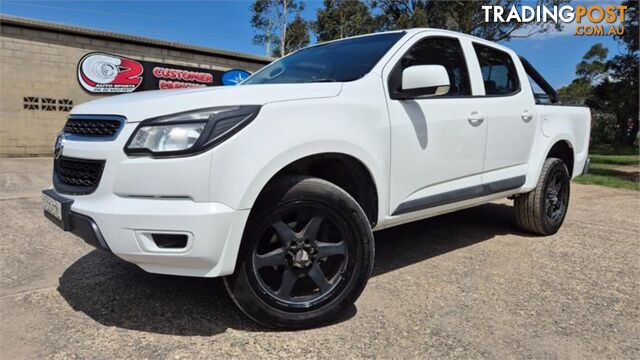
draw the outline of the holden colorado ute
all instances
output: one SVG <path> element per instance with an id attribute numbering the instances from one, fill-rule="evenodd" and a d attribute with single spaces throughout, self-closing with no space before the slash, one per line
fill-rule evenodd
<path id="1" fill-rule="evenodd" d="M 514 199 L 516 223 L 525 231 L 545 236 L 559 230 L 567 212 L 571 179 L 586 170 L 590 123 L 589 108 L 558 105 L 555 91 L 531 65 L 508 48 L 474 37 L 437 29 L 414 29 L 354 37 L 307 47 L 266 66 L 238 86 L 141 92 L 101 99 L 75 106 L 54 146 L 53 188 L 43 191 L 44 213 L 50 220 L 93 245 L 153 273 L 203 277 L 222 277 L 231 298 L 244 313 L 259 323 L 280 328 L 303 328 L 328 323 L 360 296 L 371 273 L 374 259 L 374 240 L 372 232 L 507 197 Z"/>

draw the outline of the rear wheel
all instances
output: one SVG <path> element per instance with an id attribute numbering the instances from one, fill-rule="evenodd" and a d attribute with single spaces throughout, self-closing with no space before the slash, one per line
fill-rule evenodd
<path id="1" fill-rule="evenodd" d="M 355 301 L 364 288 L 372 269 L 374 249 L 372 232 L 365 214 L 352 197 L 340 188 L 322 179 L 303 177 L 285 177 L 266 190 L 266 194 L 256 205 L 246 227 L 235 273 L 225 278 L 225 284 L 230 295 L 241 310 L 254 320 L 264 325 L 283 328 L 301 328 L 317 326 L 331 321 Z"/>
<path id="2" fill-rule="evenodd" d="M 556 233 L 561 226 L 567 213 L 570 191 L 570 176 L 567 168 L 563 161 L 557 158 L 549 158 L 545 160 L 536 188 L 532 191 L 526 194 L 521 194 L 515 198 L 515 204 L 516 217 L 519 227 L 525 231 L 541 235 L 550 235 Z"/>

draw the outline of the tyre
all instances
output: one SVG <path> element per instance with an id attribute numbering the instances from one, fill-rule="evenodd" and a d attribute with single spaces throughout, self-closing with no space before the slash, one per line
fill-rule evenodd
<path id="1" fill-rule="evenodd" d="M 374 243 L 370 225 L 364 212 L 353 198 L 342 189 L 329 182 L 316 178 L 295 176 L 281 178 L 267 188 L 254 207 L 246 226 L 234 274 L 224 278 L 228 293 L 239 308 L 252 319 L 265 326 L 290 329 L 315 327 L 329 323 L 355 302 L 363 290 L 372 270 L 374 255 Z"/>
<path id="2" fill-rule="evenodd" d="M 563 161 L 557 158 L 549 158 L 545 160 L 536 188 L 532 191 L 526 194 L 518 195 L 515 199 L 515 210 L 517 222 L 520 228 L 527 232 L 542 235 L 550 235 L 556 233 L 562 225 L 566 215 L 569 201 L 571 177 L 567 168 Z"/>

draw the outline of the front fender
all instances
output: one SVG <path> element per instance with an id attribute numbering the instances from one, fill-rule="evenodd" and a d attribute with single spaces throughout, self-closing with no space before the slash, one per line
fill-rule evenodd
<path id="1" fill-rule="evenodd" d="M 389 133 L 388 120 L 374 108 L 360 104 L 345 104 L 326 99 L 315 99 L 307 101 L 275 103 L 264 106 L 258 118 L 237 134 L 213 150 L 209 201 L 221 202 L 237 210 L 250 209 L 267 182 L 280 170 L 299 159 L 322 153 L 341 153 L 357 159 L 370 171 L 378 192 L 379 204 L 378 214 L 384 214 L 387 184 L 389 153 Z"/>
<path id="2" fill-rule="evenodd" d="M 359 160 L 370 172 L 378 193 L 378 220 L 386 213 L 388 181 L 390 140 L 388 120 L 384 111 L 374 105 L 384 103 L 383 101 L 372 104 L 354 102 L 340 103 L 333 99 L 314 99 L 310 100 L 275 103 L 264 106 L 256 119 L 241 131 L 212 150 L 211 177 L 209 192 L 209 201 L 222 203 L 234 209 L 246 211 L 252 207 L 261 191 L 273 176 L 283 168 L 299 159 L 322 153 L 341 153 Z M 235 266 L 241 240 L 241 232 L 227 240 L 224 246 L 220 274 L 231 274 Z"/>
<path id="3" fill-rule="evenodd" d="M 288 165 L 300 159 L 315 155 L 326 153 L 341 154 L 355 158 L 365 166 L 374 180 L 378 195 L 382 190 L 375 179 L 382 178 L 379 167 L 373 158 L 362 148 L 356 144 L 343 141 L 335 141 L 320 140 L 309 143 L 299 144 L 280 153 L 273 157 L 271 161 L 260 168 L 251 182 L 240 202 L 239 209 L 247 209 L 252 207 L 261 191 L 266 185 L 277 173 Z"/>

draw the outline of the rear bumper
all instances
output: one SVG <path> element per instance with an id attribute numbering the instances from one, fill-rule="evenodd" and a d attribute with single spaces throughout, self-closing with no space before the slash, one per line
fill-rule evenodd
<path id="1" fill-rule="evenodd" d="M 590 162 L 591 162 L 590 158 L 587 158 L 584 164 L 581 175 L 584 175 L 589 173 L 590 166 Z"/>
<path id="2" fill-rule="evenodd" d="M 72 200 L 68 217 L 69 230 L 89 244 L 98 248 L 107 250 L 126 261 L 136 264 L 148 272 L 186 276 L 213 277 L 227 275 L 233 272 L 242 234 L 249 210 L 238 211 L 219 203 L 199 203 L 186 199 L 158 199 L 121 197 L 114 195 L 88 198 L 84 196 L 69 196 L 56 194 L 60 198 Z M 186 244 L 179 248 L 160 248 L 153 240 L 153 234 L 178 234 L 187 238 Z"/>

